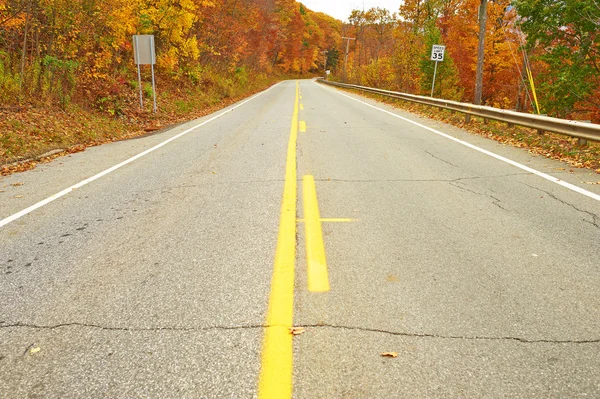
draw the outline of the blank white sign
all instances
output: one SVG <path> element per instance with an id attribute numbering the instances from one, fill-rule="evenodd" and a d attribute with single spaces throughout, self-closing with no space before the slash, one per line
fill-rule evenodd
<path id="1" fill-rule="evenodd" d="M 134 55 L 135 61 L 137 65 L 152 65 L 156 64 L 155 48 L 154 43 L 154 35 L 134 35 L 133 38 Z"/>

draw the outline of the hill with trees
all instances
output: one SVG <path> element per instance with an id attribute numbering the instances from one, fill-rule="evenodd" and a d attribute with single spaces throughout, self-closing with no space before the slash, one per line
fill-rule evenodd
<path id="1" fill-rule="evenodd" d="M 53 149 L 108 141 L 160 127 L 206 113 L 286 77 L 310 77 L 323 74 L 325 62 L 334 79 L 416 94 L 430 94 L 434 63 L 428 59 L 433 43 L 446 45 L 446 58 L 438 67 L 434 96 L 469 102 L 473 100 L 479 28 L 478 11 L 481 0 L 403 0 L 396 12 L 378 8 L 351 11 L 347 24 L 290 0 L 0 0 L 0 164 Z M 582 120 L 600 121 L 600 42 L 600 8 L 596 0 L 494 0 L 487 4 L 483 103 L 492 106 Z M 132 34 L 154 34 L 157 53 L 156 75 L 159 112 L 153 115 L 149 101 L 144 110 L 139 109 L 137 70 L 133 58 Z M 153 96 L 149 68 L 142 68 L 143 94 L 148 101 Z M 346 61 L 344 36 L 353 38 Z"/>

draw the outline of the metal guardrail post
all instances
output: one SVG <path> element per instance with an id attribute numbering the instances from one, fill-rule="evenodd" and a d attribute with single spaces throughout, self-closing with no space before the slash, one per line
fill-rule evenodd
<path id="1" fill-rule="evenodd" d="M 583 138 L 578 138 L 578 145 L 581 146 L 587 146 L 588 142 L 589 141 Z M 586 120 L 584 121 L 581 122 L 591 123 L 591 121 L 589 120 Z"/>
<path id="2" fill-rule="evenodd" d="M 537 129 L 537 134 L 541 136 L 543 136 L 545 134 L 545 130 L 541 129 Z M 542 116 L 547 116 L 547 114 L 539 114 Z"/>

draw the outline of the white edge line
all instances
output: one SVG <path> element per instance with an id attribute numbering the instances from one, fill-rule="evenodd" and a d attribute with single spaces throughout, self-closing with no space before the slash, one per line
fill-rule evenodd
<path id="1" fill-rule="evenodd" d="M 313 82 L 324 89 L 329 90 L 380 111 L 413 124 L 441 136 L 492 157 L 550 181 L 573 191 L 584 195 L 599 202 L 600 200 L 600 195 L 589 191 L 570 183 L 564 181 L 560 179 L 524 165 L 512 160 L 464 141 L 452 136 L 427 126 L 378 107 L 348 95 L 332 88 L 322 86 L 321 83 Z"/>
<path id="2" fill-rule="evenodd" d="M 109 174 L 126 165 L 154 151 L 202 126 L 211 122 L 236 109 L 278 86 L 280 82 L 267 89 L 220 113 L 207 120 L 200 123 L 140 153 L 95 175 L 67 188 L 12 215 L 4 219 L 0 220 L 0 228 L 1 228 L 18 219 L 68 194 L 74 190 L 82 187 L 104 176 Z"/>

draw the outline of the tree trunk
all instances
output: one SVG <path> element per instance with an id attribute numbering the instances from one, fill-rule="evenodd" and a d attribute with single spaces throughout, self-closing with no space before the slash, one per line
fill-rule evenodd
<path id="1" fill-rule="evenodd" d="M 31 11 L 32 0 L 29 1 L 26 13 L 26 18 L 24 35 L 22 51 L 21 58 L 20 73 L 19 84 L 19 88 L 20 94 L 22 91 L 22 85 L 24 77 L 25 67 L 27 48 L 27 40 Z"/>

